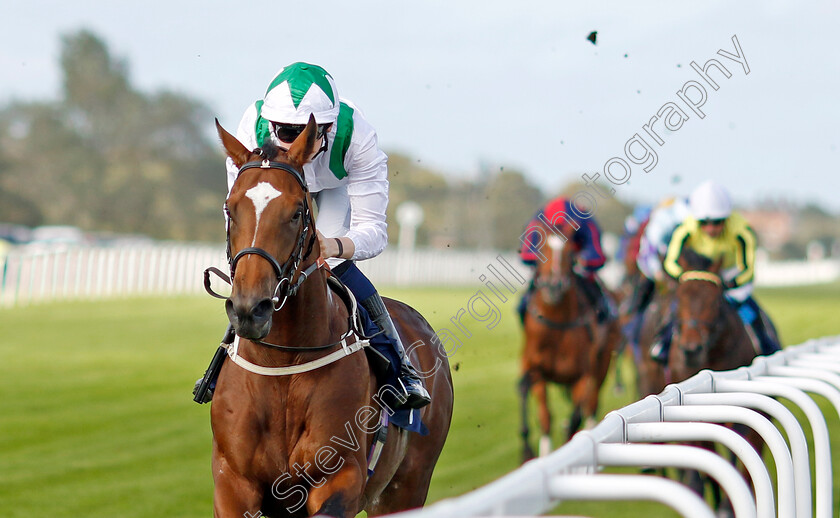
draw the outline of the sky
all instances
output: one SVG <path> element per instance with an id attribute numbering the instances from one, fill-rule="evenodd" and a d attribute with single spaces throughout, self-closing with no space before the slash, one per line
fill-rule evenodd
<path id="1" fill-rule="evenodd" d="M 341 96 L 353 100 L 377 130 L 381 146 L 458 177 L 472 178 L 505 168 L 519 170 L 550 195 L 585 173 L 615 189 L 615 195 L 627 201 L 652 203 L 665 196 L 686 194 L 706 178 L 726 184 L 738 204 L 752 204 L 769 199 L 814 202 L 840 214 L 840 125 L 840 2 L 829 0 L 580 2 L 485 0 L 264 2 L 203 0 L 126 2 L 91 0 L 64 2 L 9 0 L 0 4 L 0 105 L 14 100 L 57 99 L 60 94 L 60 36 L 85 27 L 104 40 L 113 56 L 126 61 L 133 86 L 147 92 L 173 89 L 205 102 L 228 130 L 234 131 L 245 108 L 261 96 L 276 72 L 289 62 L 305 61 L 322 65 L 335 78 Z M 688 116 L 676 130 L 662 128 L 664 116 L 650 122 L 670 102 Z M 626 153 L 645 158 L 641 142 L 624 148 L 636 133 L 656 155 L 656 163 L 633 164 Z M 693 61 L 701 68 L 715 58 L 731 76 L 712 68 L 708 73 L 719 89 L 715 90 L 690 66 Z M 692 81 L 703 87 L 707 97 L 696 113 L 679 97 L 679 91 L 698 104 L 701 94 Z M 612 181 L 605 176 L 604 166 L 614 158 L 625 162 L 631 169 L 608 168 Z M 717 52 L 743 56 L 744 65 Z M 597 30 L 596 45 L 586 38 Z M 661 138 L 658 144 L 643 126 Z"/>

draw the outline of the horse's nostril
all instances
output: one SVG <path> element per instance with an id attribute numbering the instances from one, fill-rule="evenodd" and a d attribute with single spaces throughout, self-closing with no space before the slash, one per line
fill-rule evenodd
<path id="1" fill-rule="evenodd" d="M 270 318 L 272 314 L 274 309 L 274 305 L 272 299 L 263 299 L 253 307 L 251 314 L 253 319 L 258 321 L 261 320 L 266 320 Z"/>
<path id="2" fill-rule="evenodd" d="M 232 299 L 225 300 L 225 310 L 231 323 L 235 325 L 238 320 L 238 316 L 236 311 Z"/>
<path id="3" fill-rule="evenodd" d="M 688 343 L 684 348 L 685 352 L 690 355 L 694 355 L 698 354 L 701 350 L 701 344 L 697 343 Z"/>

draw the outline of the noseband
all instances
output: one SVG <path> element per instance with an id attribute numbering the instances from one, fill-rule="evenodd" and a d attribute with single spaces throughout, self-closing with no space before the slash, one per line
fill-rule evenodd
<path id="1" fill-rule="evenodd" d="M 705 321 L 695 318 L 687 319 L 681 319 L 678 315 L 676 319 L 677 324 L 676 328 L 678 333 L 682 324 L 686 324 L 689 328 L 694 329 L 700 328 L 704 325 L 712 330 L 707 339 L 707 343 L 703 346 L 708 346 L 713 343 L 719 336 L 721 332 L 721 326 L 715 326 L 716 320 Z M 718 286 L 723 286 L 719 275 L 709 272 L 703 271 L 689 270 L 680 275 L 678 280 L 680 284 L 689 281 L 702 281 L 709 282 Z M 719 318 L 722 311 L 720 308 L 715 318 Z"/>
<path id="2" fill-rule="evenodd" d="M 227 203 L 224 208 L 226 215 L 226 250 L 231 274 L 229 280 L 233 280 L 238 262 L 247 255 L 256 255 L 266 260 L 271 266 L 276 276 L 277 283 L 272 300 L 275 312 L 281 310 L 290 296 L 294 296 L 308 276 L 318 268 L 319 262 L 315 262 L 309 267 L 299 273 L 297 279 L 293 281 L 294 276 L 303 260 L 309 256 L 312 251 L 317 235 L 311 231 L 313 227 L 311 210 L 308 200 L 308 188 L 301 172 L 286 163 L 265 160 L 249 162 L 240 167 L 237 177 L 242 174 L 245 170 L 254 168 L 280 170 L 291 174 L 298 183 L 303 191 L 304 212 L 301 224 L 302 228 L 299 234 L 295 247 L 287 260 L 281 265 L 276 258 L 263 249 L 256 247 L 249 247 L 241 250 L 231 258 L 230 220 Z M 262 150 L 258 149 L 253 152 L 262 155 Z M 207 277 L 205 273 L 205 285 L 207 285 Z M 211 292 L 212 296 L 222 297 Z"/>

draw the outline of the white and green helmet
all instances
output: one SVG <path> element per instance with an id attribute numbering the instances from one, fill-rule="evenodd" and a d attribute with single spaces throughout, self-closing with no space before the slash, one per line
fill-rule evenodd
<path id="1" fill-rule="evenodd" d="M 261 116 L 268 121 L 287 124 L 307 124 L 310 114 L 314 115 L 317 124 L 327 124 L 335 122 L 338 117 L 340 108 L 337 90 L 333 78 L 324 69 L 319 66 L 301 62 L 296 62 L 285 67 L 277 74 L 268 87 L 261 109 Z"/>

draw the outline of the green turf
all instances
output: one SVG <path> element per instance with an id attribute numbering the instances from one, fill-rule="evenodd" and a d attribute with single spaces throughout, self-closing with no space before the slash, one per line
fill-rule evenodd
<path id="1" fill-rule="evenodd" d="M 211 511 L 209 407 L 193 404 L 190 393 L 194 380 L 203 372 L 225 327 L 222 304 L 208 297 L 188 298 L 134 299 L 52 304 L 0 310 L 0 398 L 0 517 L 50 516 L 123 517 L 171 516 L 176 517 L 209 516 Z M 518 410 L 515 387 L 521 342 L 513 301 L 498 305 L 502 320 L 492 329 L 468 316 L 461 321 L 472 336 L 468 337 L 449 322 L 477 291 L 473 289 L 383 289 L 383 293 L 416 306 L 436 328 L 449 327 L 464 343 L 452 357 L 456 404 L 452 428 L 433 480 L 429 501 L 460 494 L 486 483 L 517 467 L 519 461 Z M 840 288 L 837 284 L 825 287 L 765 290 L 758 297 L 775 319 L 786 344 L 799 343 L 810 337 L 840 333 Z M 615 394 L 610 385 L 603 390 L 603 413 L 634 401 L 634 393 Z M 659 505 L 621 504 L 622 517 L 667 515 Z M 606 511 L 604 505 L 566 504 L 562 512 L 615 517 L 615 506 Z M 560 423 L 569 409 L 564 397 L 557 389 L 551 393 L 559 415 L 555 441 L 561 441 Z M 622 364 L 625 377 L 632 376 L 630 365 Z"/>

